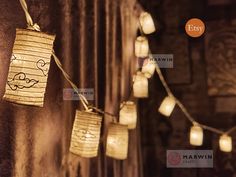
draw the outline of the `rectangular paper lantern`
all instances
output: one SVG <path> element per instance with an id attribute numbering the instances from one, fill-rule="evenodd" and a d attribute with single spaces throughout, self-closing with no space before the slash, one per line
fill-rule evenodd
<path id="1" fill-rule="evenodd" d="M 133 81 L 134 81 L 133 88 L 133 93 L 134 97 L 139 98 L 147 98 L 148 96 L 148 79 L 146 77 L 144 73 L 138 72 L 137 75 L 134 76 Z"/>
<path id="2" fill-rule="evenodd" d="M 232 137 L 229 136 L 225 134 L 224 134 L 220 136 L 219 143 L 220 150 L 224 152 L 231 152 L 232 150 Z"/>
<path id="3" fill-rule="evenodd" d="M 109 125 L 108 132 L 106 146 L 106 155 L 113 158 L 121 160 L 123 160 L 127 158 L 128 148 L 128 127 L 125 125 L 123 125 L 115 123 L 112 123 Z"/>
<path id="4" fill-rule="evenodd" d="M 102 117 L 96 113 L 83 111 L 78 111 L 77 109 L 75 118 L 72 132 L 70 148 L 70 152 L 71 152 L 82 157 L 88 157 L 86 158 L 96 157 L 98 152 L 99 143 L 100 137 L 100 133 Z"/>
<path id="5" fill-rule="evenodd" d="M 14 44 L 13 49 L 7 81 L 5 89 L 5 93 L 3 98 L 8 101 L 15 103 L 27 105 L 31 105 L 43 107 L 45 90 L 46 88 L 49 69 L 52 52 L 53 44 L 55 37 L 54 35 L 48 35 L 48 34 L 31 30 L 21 29 L 16 29 L 16 36 Z"/>
<path id="6" fill-rule="evenodd" d="M 171 114 L 174 108 L 176 103 L 174 97 L 170 96 L 166 96 L 168 97 L 165 97 L 160 106 L 158 110 L 161 114 L 167 117 L 169 117 Z"/>
<path id="7" fill-rule="evenodd" d="M 203 142 L 203 130 L 199 125 L 195 123 L 191 128 L 190 133 L 190 144 L 196 146 L 201 146 Z"/>
<path id="8" fill-rule="evenodd" d="M 134 129 L 136 128 L 137 118 L 137 110 L 136 105 L 135 103 L 131 101 L 126 101 L 128 102 L 124 102 L 120 105 L 121 109 L 119 115 L 119 123 L 124 125 L 128 125 L 128 129 Z"/>

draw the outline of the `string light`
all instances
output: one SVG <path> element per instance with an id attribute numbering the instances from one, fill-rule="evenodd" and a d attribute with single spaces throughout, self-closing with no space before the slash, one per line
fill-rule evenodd
<path id="1" fill-rule="evenodd" d="M 135 56 L 138 57 L 143 58 L 148 57 L 149 51 L 149 46 L 147 38 L 143 36 L 138 36 L 135 41 Z"/>
<path id="2" fill-rule="evenodd" d="M 224 134 L 220 136 L 219 143 L 220 150 L 224 152 L 231 152 L 232 150 L 232 138 L 229 136 L 225 134 Z"/>
<path id="3" fill-rule="evenodd" d="M 167 98 L 166 96 L 160 106 L 158 111 L 165 116 L 168 117 L 170 116 L 174 108 L 176 103 L 174 98 L 171 96 L 167 96 Z"/>
<path id="4" fill-rule="evenodd" d="M 134 76 L 133 81 L 134 79 L 133 89 L 133 93 L 134 97 L 139 98 L 144 98 L 148 97 L 148 79 L 145 77 L 144 73 L 140 72 L 136 72 L 138 73 Z"/>
<path id="5" fill-rule="evenodd" d="M 146 34 L 150 34 L 154 32 L 155 32 L 156 28 L 155 30 L 155 26 L 153 20 L 153 19 L 149 13 L 147 12 L 143 12 L 140 14 L 139 21 L 142 28 L 142 31 Z"/>
<path id="6" fill-rule="evenodd" d="M 196 123 L 194 123 L 190 130 L 190 144 L 196 146 L 201 146 L 203 142 L 203 129 Z"/>
<path id="7" fill-rule="evenodd" d="M 61 64 L 54 51 L 52 51 L 53 58 L 66 79 L 76 91 L 81 99 L 83 105 L 87 112 L 76 112 L 76 117 L 72 132 L 70 151 L 84 157 L 92 157 L 97 155 L 98 141 L 99 143 L 101 121 L 102 117 L 89 111 L 94 110 L 102 114 L 110 116 L 114 119 L 116 116 L 92 106 L 88 106 L 88 102 L 84 96 L 78 93 L 78 88 L 71 80 L 68 74 L 63 69 Z M 225 152 L 232 152 L 232 138 L 228 135 L 236 130 L 236 126 L 225 132 L 210 126 L 199 124 L 190 114 L 181 102 L 174 96 L 165 80 L 159 67 L 156 63 L 155 68 L 162 84 L 167 92 L 168 96 L 164 99 L 159 108 L 160 113 L 166 116 L 170 116 L 176 104 L 177 104 L 189 121 L 193 123 L 190 133 L 190 143 L 193 145 L 198 145 L 202 144 L 203 138 L 203 129 L 208 130 L 221 135 L 219 141 L 220 149 Z M 106 147 L 106 155 L 118 159 L 127 159 L 128 143 L 128 126 L 115 123 L 113 123 L 109 126 Z M 135 53 L 136 57 L 147 58 L 145 57 L 153 57 L 149 48 L 148 40 L 144 34 L 149 34 L 155 31 L 155 26 L 152 18 L 150 14 L 146 12 L 140 14 L 139 22 L 141 35 L 135 41 Z M 142 72 L 138 72 L 134 78 L 133 91 L 135 97 L 139 98 L 148 97 L 148 82 L 147 78 L 150 78 L 153 74 L 153 65 L 149 68 L 144 66 Z M 25 0 L 19 0 L 25 13 L 28 27 L 31 30 L 40 32 L 40 27 L 33 22 L 28 10 Z M 93 138 L 94 145 L 91 152 L 89 152 L 89 146 L 86 145 L 82 148 L 81 144 L 89 142 L 86 140 Z M 86 118 L 91 119 L 97 116 L 95 124 Z M 97 126 L 92 131 L 91 126 L 96 124 Z M 85 125 L 85 128 L 80 127 L 80 125 Z"/>
<path id="8" fill-rule="evenodd" d="M 121 107 L 119 115 L 120 115 L 119 118 L 119 123 L 124 125 L 128 125 L 128 129 L 134 129 L 136 128 L 137 118 L 137 110 L 136 105 L 135 103 L 131 101 L 126 101 L 128 102 L 124 102 L 119 106 Z"/>

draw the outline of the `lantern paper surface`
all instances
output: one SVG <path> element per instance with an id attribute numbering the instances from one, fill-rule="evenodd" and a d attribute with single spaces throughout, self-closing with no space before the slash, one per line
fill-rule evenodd
<path id="1" fill-rule="evenodd" d="M 133 93 L 134 97 L 139 98 L 144 98 L 148 97 L 148 80 L 143 73 L 139 72 L 138 71 L 137 75 L 134 76 L 133 81 L 134 79 L 133 89 Z"/>
<path id="2" fill-rule="evenodd" d="M 72 132 L 70 148 L 70 152 L 71 152 L 82 157 L 86 157 L 88 158 L 97 156 L 99 144 L 100 137 L 100 133 L 102 117 L 99 115 L 95 113 L 91 112 L 79 111 L 77 109 L 75 119 Z"/>
<path id="3" fill-rule="evenodd" d="M 232 150 L 232 138 L 230 136 L 226 135 L 222 135 L 219 140 L 219 146 L 221 151 L 227 152 L 231 152 Z"/>
<path id="4" fill-rule="evenodd" d="M 44 96 L 46 87 L 52 52 L 53 44 L 55 36 L 46 34 L 41 32 L 23 29 L 16 29 L 16 36 L 13 49 L 7 81 L 5 90 L 4 99 L 11 102 L 21 104 L 38 106 L 42 107 L 44 102 Z"/>
<path id="5" fill-rule="evenodd" d="M 135 43 L 135 56 L 137 57 L 144 58 L 148 56 L 149 54 L 149 46 L 147 38 L 143 36 L 140 36 L 136 38 Z"/>
<path id="6" fill-rule="evenodd" d="M 127 101 L 127 102 L 122 103 L 120 107 L 121 107 L 121 109 L 119 115 L 119 123 L 124 125 L 128 125 L 128 129 L 134 129 L 136 128 L 137 118 L 137 112 L 136 105 L 135 103 L 131 101 Z"/>
<path id="7" fill-rule="evenodd" d="M 191 127 L 190 134 L 190 144 L 193 145 L 197 146 L 201 146 L 203 142 L 203 130 L 200 126 L 196 125 L 195 125 Z"/>
<path id="8" fill-rule="evenodd" d="M 140 24 L 142 28 L 142 31 L 146 34 L 150 34 L 154 32 L 155 30 L 155 26 L 153 20 L 153 19 L 150 14 L 146 12 L 142 12 L 139 18 Z"/>
<path id="9" fill-rule="evenodd" d="M 106 155 L 113 158 L 121 160 L 123 160 L 127 158 L 128 148 L 128 129 L 126 125 L 112 123 L 109 125 L 108 132 L 106 146 Z"/>
<path id="10" fill-rule="evenodd" d="M 165 98 L 161 104 L 159 108 L 159 112 L 165 116 L 169 117 L 171 114 L 174 108 L 176 103 L 174 98 L 172 96 L 169 96 L 165 97 Z"/>
<path id="11" fill-rule="evenodd" d="M 142 73 L 145 73 L 145 75 L 147 78 L 151 78 L 155 71 L 156 67 L 156 64 L 155 66 L 154 61 L 149 60 L 151 59 L 146 59 L 143 64 L 142 69 Z"/>

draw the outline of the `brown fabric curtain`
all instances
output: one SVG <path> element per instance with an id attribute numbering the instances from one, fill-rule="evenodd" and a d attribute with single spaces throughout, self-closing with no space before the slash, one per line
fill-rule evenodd
<path id="1" fill-rule="evenodd" d="M 55 49 L 65 69 L 75 83 L 81 88 L 94 88 L 94 99 L 91 103 L 109 112 L 117 114 L 120 101 L 124 101 L 128 98 L 132 76 L 136 66 L 135 59 L 133 55 L 133 42 L 135 38 L 137 29 L 137 19 L 138 7 L 134 0 L 127 1 L 123 0 L 116 1 L 110 0 L 61 0 L 57 1 L 43 0 L 27 0 L 29 9 L 34 21 L 38 23 L 43 31 L 56 34 Z M 72 127 L 76 108 L 82 108 L 78 101 L 63 101 L 63 88 L 70 88 L 70 86 L 64 78 L 52 59 L 49 75 L 44 107 L 40 108 L 27 106 L 17 105 L 3 101 L 0 102 L 0 177 L 7 177 L 95 177 L 137 177 L 142 176 L 142 167 L 140 151 L 139 130 L 139 126 L 134 130 L 130 131 L 129 156 L 127 160 L 123 161 L 114 160 L 105 156 L 105 143 L 101 142 L 98 158 L 87 159 L 76 156 L 68 152 Z M 0 5 L 1 18 L 0 29 L 0 96 L 3 97 L 8 72 L 10 57 L 15 35 L 15 27 L 25 28 L 26 24 L 25 17 L 18 1 L 12 0 L 1 0 Z M 105 117 L 101 140 L 105 140 L 106 127 L 112 119 Z"/>

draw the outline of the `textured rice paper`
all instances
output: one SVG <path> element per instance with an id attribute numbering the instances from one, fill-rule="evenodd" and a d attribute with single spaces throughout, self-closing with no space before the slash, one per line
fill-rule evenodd
<path id="1" fill-rule="evenodd" d="M 47 84 L 48 74 L 50 66 L 50 62 L 52 53 L 53 43 L 55 39 L 55 35 L 50 35 L 40 32 L 30 30 L 20 29 L 16 29 L 16 36 L 13 49 L 7 81 L 5 90 L 4 99 L 11 102 L 20 104 L 38 106 L 43 107 L 44 101 L 44 97 Z"/>
<path id="2" fill-rule="evenodd" d="M 82 157 L 88 157 L 86 158 L 96 157 L 98 153 L 98 149 L 100 137 L 100 133 L 102 117 L 101 116 L 97 114 L 92 112 L 88 112 L 76 111 L 76 115 L 74 123 L 72 132 L 70 148 L 70 152 L 71 152 Z"/>

